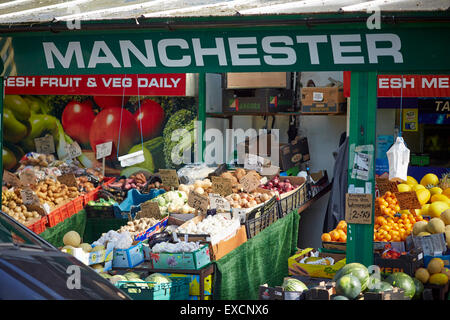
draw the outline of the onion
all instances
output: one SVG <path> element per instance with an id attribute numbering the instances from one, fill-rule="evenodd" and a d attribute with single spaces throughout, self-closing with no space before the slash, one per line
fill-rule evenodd
<path id="1" fill-rule="evenodd" d="M 204 193 L 204 189 L 201 187 L 196 187 L 194 191 L 199 194 L 203 194 Z"/>

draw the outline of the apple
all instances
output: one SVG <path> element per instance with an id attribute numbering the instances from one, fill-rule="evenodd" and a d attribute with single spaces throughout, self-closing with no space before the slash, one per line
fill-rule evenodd
<path id="1" fill-rule="evenodd" d="M 135 118 L 138 128 L 139 134 L 141 131 L 141 123 L 142 125 L 142 133 L 144 141 L 149 140 L 156 137 L 160 135 L 163 127 L 164 121 L 164 111 L 162 107 L 156 102 L 150 99 L 146 99 L 141 102 L 140 107 L 134 114 Z"/>
<path id="2" fill-rule="evenodd" d="M 124 108 L 114 107 L 104 109 L 98 113 L 94 120 L 90 131 L 89 138 L 92 149 L 96 152 L 96 145 L 110 141 L 113 141 L 112 154 L 105 159 L 111 160 L 115 159 L 117 155 L 117 149 L 119 149 L 119 155 L 127 154 L 128 152 L 139 139 L 140 137 L 133 114 Z M 119 144 L 119 129 L 121 130 L 120 135 L 120 147 Z M 121 116 L 122 118 L 122 124 L 121 121 Z"/>
<path id="3" fill-rule="evenodd" d="M 74 140 L 81 144 L 85 145 L 89 144 L 89 133 L 93 122 L 96 116 L 92 108 L 93 104 L 91 100 L 87 100 L 83 102 L 72 101 L 67 104 L 63 111 L 61 119 L 62 125 L 65 132 Z"/>
<path id="4" fill-rule="evenodd" d="M 130 97 L 128 96 L 94 96 L 93 98 L 96 104 L 102 109 L 104 109 L 112 107 L 121 107 L 127 103 Z"/>

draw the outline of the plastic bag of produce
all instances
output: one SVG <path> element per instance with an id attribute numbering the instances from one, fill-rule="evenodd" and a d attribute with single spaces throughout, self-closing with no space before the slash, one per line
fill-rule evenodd
<path id="1" fill-rule="evenodd" d="M 397 137 L 396 141 L 388 151 L 386 152 L 389 164 L 389 180 L 395 180 L 406 181 L 410 155 L 410 150 L 406 146 L 402 137 Z"/>
<path id="2" fill-rule="evenodd" d="M 185 184 L 194 184 L 195 180 L 202 180 L 208 177 L 210 173 L 214 172 L 217 167 L 211 167 L 204 163 L 195 163 L 193 164 L 189 164 L 183 167 L 177 171 L 178 176 L 180 180 L 180 183 Z"/>

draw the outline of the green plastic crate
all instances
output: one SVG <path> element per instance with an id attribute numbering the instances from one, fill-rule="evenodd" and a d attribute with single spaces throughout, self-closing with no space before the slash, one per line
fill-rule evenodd
<path id="1" fill-rule="evenodd" d="M 170 283 L 156 284 L 152 282 L 140 282 L 138 286 L 132 281 L 119 281 L 115 283 L 115 286 L 130 296 L 134 300 L 189 300 L 189 278 L 183 277 L 168 277 L 172 280 Z M 149 284 L 155 284 L 153 288 L 148 287 Z"/>

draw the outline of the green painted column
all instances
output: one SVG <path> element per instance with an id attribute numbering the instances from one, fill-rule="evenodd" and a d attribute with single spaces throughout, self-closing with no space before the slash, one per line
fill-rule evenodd
<path id="1" fill-rule="evenodd" d="M 375 193 L 375 180 L 374 176 L 375 168 L 376 123 L 377 99 L 377 72 L 351 72 L 351 87 L 349 125 L 349 143 L 350 153 L 356 146 L 367 145 L 372 145 L 374 150 L 371 164 L 371 168 L 368 181 L 352 178 L 351 174 L 353 165 L 351 162 L 352 154 L 349 155 L 348 186 L 353 185 L 356 187 L 362 187 L 366 189 L 366 183 L 370 183 L 372 198 L 374 201 Z M 356 262 L 369 266 L 373 264 L 373 239 L 374 217 L 374 210 L 372 205 L 372 224 L 348 224 L 347 233 L 347 250 L 346 255 L 347 263 Z"/>
<path id="2" fill-rule="evenodd" d="M 3 153 L 3 110 L 4 90 L 4 77 L 0 76 L 0 146 Z M 0 181 L 3 181 L 3 157 L 1 157 L 0 160 Z M 1 68 L 0 70 L 3 71 L 3 66 L 1 63 Z M 1 193 L 0 195 L 0 201 L 1 199 Z M 0 60 L 1 62 L 1 57 Z"/>
<path id="3" fill-rule="evenodd" d="M 198 94 L 199 95 L 198 102 L 198 119 L 201 123 L 201 131 L 199 132 L 201 141 L 198 145 L 199 150 L 198 151 L 200 156 L 199 160 L 203 162 L 204 160 L 204 151 L 206 147 L 206 144 L 203 138 L 204 133 L 206 128 L 206 73 L 199 73 Z"/>

